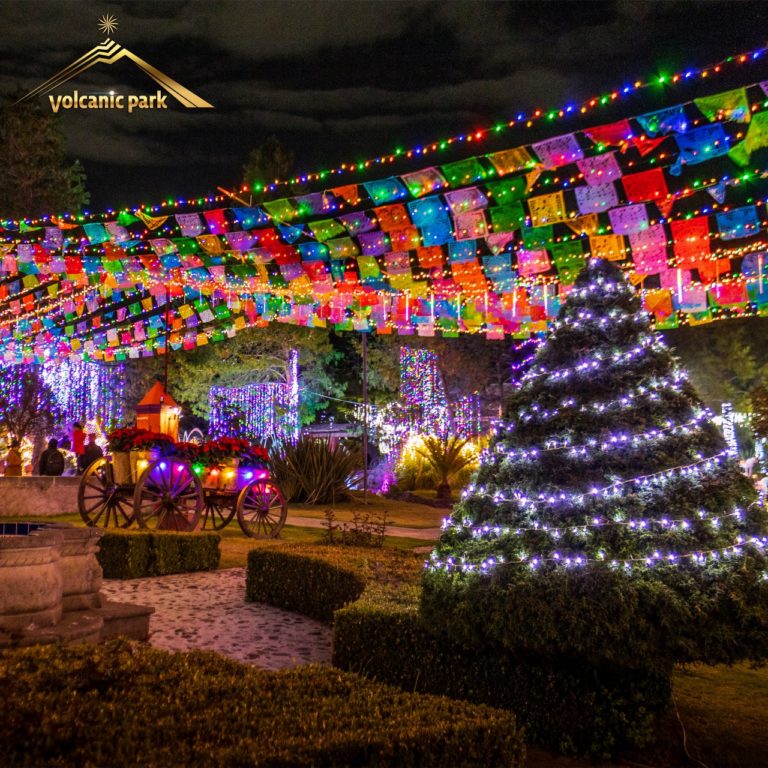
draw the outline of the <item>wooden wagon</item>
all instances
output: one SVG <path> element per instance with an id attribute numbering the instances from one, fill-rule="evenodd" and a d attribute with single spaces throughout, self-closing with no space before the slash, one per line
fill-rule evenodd
<path id="1" fill-rule="evenodd" d="M 279 488 L 264 465 L 230 468 L 209 471 L 179 456 L 140 458 L 132 476 L 112 461 L 112 457 L 101 458 L 91 464 L 82 475 L 78 491 L 78 507 L 82 518 L 89 526 L 129 528 L 135 521 L 140 528 L 186 532 L 208 528 L 223 529 L 236 517 L 244 535 L 254 538 L 277 538 L 287 518 L 287 505 Z M 217 472 L 228 475 L 225 482 L 219 482 L 216 477 Z"/>

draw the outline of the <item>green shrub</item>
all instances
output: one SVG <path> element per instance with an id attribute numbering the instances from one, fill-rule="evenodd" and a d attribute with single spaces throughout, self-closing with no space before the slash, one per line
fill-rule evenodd
<path id="1" fill-rule="evenodd" d="M 220 535 L 213 533 L 137 532 L 109 532 L 102 536 L 100 550 L 97 556 L 103 570 L 104 577 L 126 579 L 217 569 L 220 558 Z"/>
<path id="2" fill-rule="evenodd" d="M 386 599 L 381 602 L 362 600 L 336 612 L 333 629 L 333 662 L 335 666 L 411 691 L 438 694 L 513 710 L 519 721 L 525 728 L 527 740 L 557 751 L 607 758 L 624 748 L 642 747 L 653 739 L 656 713 L 668 703 L 670 692 L 669 676 L 659 673 L 591 666 L 573 659 L 549 660 L 463 646 L 446 635 L 435 635 L 420 616 L 416 599 L 409 605 L 396 605 Z"/>
<path id="3" fill-rule="evenodd" d="M 264 550 L 252 551 L 248 571 L 249 584 L 255 577 L 260 585 L 259 600 L 306 613 L 325 620 L 333 613 L 333 662 L 336 666 L 412 691 L 440 694 L 511 709 L 526 728 L 527 739 L 557 751 L 605 757 L 627 747 L 639 747 L 651 741 L 656 714 L 669 700 L 669 676 L 664 672 L 639 669 L 623 670 L 609 664 L 590 665 L 564 653 L 550 659 L 531 653 L 516 655 L 502 648 L 483 647 L 443 629 L 439 622 L 423 620 L 420 613 L 420 575 L 423 563 L 413 556 L 388 550 L 358 550 L 340 547 L 294 545 L 270 548 L 268 557 L 260 556 Z M 315 572 L 334 572 L 334 589 L 318 585 Z M 348 586 L 342 591 L 337 585 L 345 579 Z"/>
<path id="4" fill-rule="evenodd" d="M 444 485 L 454 489 L 465 487 L 477 468 L 480 449 L 485 442 L 481 439 L 470 441 L 452 435 L 442 439 L 433 435 L 422 435 L 414 434 L 408 440 L 395 467 L 397 488 L 401 491 L 414 491 L 424 489 L 434 489 Z"/>
<path id="5" fill-rule="evenodd" d="M 333 443 L 328 440 L 302 436 L 295 444 L 286 443 L 278 448 L 274 447 L 270 457 L 270 469 L 287 500 L 313 504 L 334 503 L 348 499 L 350 486 L 363 465 L 359 452 L 348 447 L 340 442 Z"/>
<path id="6" fill-rule="evenodd" d="M 307 667 L 280 673 L 249 668 L 209 652 L 169 653 L 116 640 L 102 646 L 44 647 L 0 654 L 0 712 L 3 724 L 3 765 L 9 767 L 50 765 L 66 767 L 124 766 L 204 768 L 338 766 L 506 766 L 516 768 L 524 763 L 524 746 L 512 714 L 437 697 L 406 693 L 329 668 Z"/>
<path id="7" fill-rule="evenodd" d="M 257 548 L 248 553 L 246 585 L 246 600 L 253 602 L 262 602 L 298 612 L 322 621 L 331 621 L 335 610 L 357 599 L 363 592 L 365 581 L 353 571 L 328 558 L 303 555 L 280 548 Z"/>

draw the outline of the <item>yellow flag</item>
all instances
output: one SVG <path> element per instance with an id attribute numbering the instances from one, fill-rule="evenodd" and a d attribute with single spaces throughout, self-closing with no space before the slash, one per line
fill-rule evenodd
<path id="1" fill-rule="evenodd" d="M 152 231 L 163 225 L 169 217 L 167 216 L 153 217 L 146 214 L 141 211 L 136 211 L 136 216 Z"/>
<path id="2" fill-rule="evenodd" d="M 616 261 L 620 261 L 626 259 L 626 249 L 623 235 L 594 235 L 589 238 L 590 249 L 592 257 Z"/>
<path id="3" fill-rule="evenodd" d="M 563 190 L 555 193 L 533 197 L 528 199 L 528 205 L 531 218 L 531 225 L 534 227 L 539 227 L 567 220 L 567 213 L 565 209 L 565 203 Z"/>

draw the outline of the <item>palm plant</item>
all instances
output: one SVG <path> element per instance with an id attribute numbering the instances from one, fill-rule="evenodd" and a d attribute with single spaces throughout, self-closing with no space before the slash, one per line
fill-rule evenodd
<path id="1" fill-rule="evenodd" d="M 451 501 L 451 491 L 450 482 L 463 470 L 477 462 L 478 458 L 476 449 L 472 442 L 456 435 L 448 435 L 444 437 L 433 435 L 424 435 L 414 451 L 428 463 L 438 482 L 436 496 L 438 500 Z"/>
<path id="2" fill-rule="evenodd" d="M 347 499 L 349 495 L 349 490 L 362 465 L 360 453 L 342 444 L 316 438 L 302 437 L 294 444 L 286 443 L 278 450 L 273 449 L 270 453 L 270 469 L 289 500 L 313 504 L 333 503 Z"/>

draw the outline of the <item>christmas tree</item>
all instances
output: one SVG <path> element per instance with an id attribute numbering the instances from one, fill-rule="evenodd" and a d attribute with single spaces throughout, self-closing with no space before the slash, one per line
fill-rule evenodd
<path id="1" fill-rule="evenodd" d="M 594 259 L 579 275 L 547 340 L 542 344 L 508 412 L 509 422 L 497 429 L 475 479 L 449 520 L 425 570 L 422 612 L 432 626 L 473 647 L 500 648 L 532 658 L 571 658 L 597 666 L 650 670 L 667 676 L 674 662 L 699 660 L 713 662 L 764 658 L 768 650 L 768 567 L 765 512 L 754 504 L 755 493 L 660 334 L 653 331 L 637 295 L 620 270 L 609 262 Z"/>

